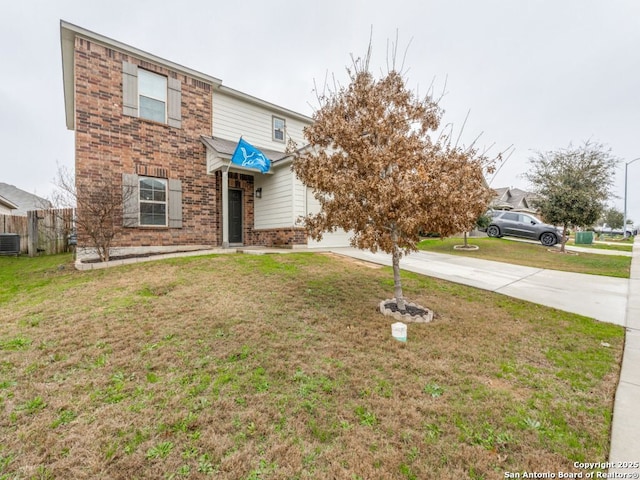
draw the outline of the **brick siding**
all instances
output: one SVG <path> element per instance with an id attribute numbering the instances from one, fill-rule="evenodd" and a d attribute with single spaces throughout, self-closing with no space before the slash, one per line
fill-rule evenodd
<path id="1" fill-rule="evenodd" d="M 253 244 L 268 247 L 279 247 L 292 248 L 295 246 L 307 245 L 307 235 L 305 229 L 301 228 L 283 228 L 279 229 L 262 229 L 253 231 Z"/>
<path id="2" fill-rule="evenodd" d="M 78 179 L 108 177 L 116 188 L 122 188 L 122 173 L 136 173 L 178 179 L 182 181 L 182 228 L 119 228 L 113 246 L 181 245 L 200 244 L 216 246 L 221 244 L 220 211 L 220 177 L 206 174 L 206 149 L 199 139 L 200 135 L 210 135 L 212 128 L 212 87 L 200 81 L 78 37 L 75 38 L 76 175 Z M 123 115 L 122 61 L 136 64 L 140 67 L 168 77 L 178 78 L 181 82 L 182 128 L 172 128 L 165 124 Z M 84 232 L 79 232 L 79 243 L 85 242 Z M 253 223 L 252 205 L 246 211 Z"/>
<path id="3" fill-rule="evenodd" d="M 222 246 L 222 176 L 220 170 L 209 176 L 206 170 L 206 149 L 200 140 L 200 135 L 212 135 L 212 86 L 201 81 L 76 36 L 75 51 L 75 106 L 76 176 L 78 180 L 95 179 L 107 179 L 118 191 L 122 191 L 122 174 L 126 173 L 181 180 L 182 189 L 182 228 L 123 227 L 120 217 L 113 247 L 130 247 L 196 245 Z M 123 115 L 122 66 L 124 61 L 165 76 L 179 79 L 181 83 L 182 125 L 179 129 L 154 121 Z M 290 228 L 254 231 L 254 176 L 229 172 L 229 188 L 243 190 L 244 245 L 279 246 L 306 245 L 307 239 L 304 229 Z M 83 231 L 78 231 L 78 247 L 88 246 L 87 238 Z M 78 216 L 83 213 L 79 207 Z"/>

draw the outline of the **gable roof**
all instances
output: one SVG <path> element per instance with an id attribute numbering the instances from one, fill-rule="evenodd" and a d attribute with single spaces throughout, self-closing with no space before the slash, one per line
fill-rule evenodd
<path id="1" fill-rule="evenodd" d="M 51 208 L 51 202 L 43 198 L 20 189 L 12 185 L 0 182 L 0 197 L 2 197 L 16 206 L 12 207 L 15 208 L 14 215 L 26 215 L 27 211 L 32 210 L 36 210 L 46 208 Z"/>

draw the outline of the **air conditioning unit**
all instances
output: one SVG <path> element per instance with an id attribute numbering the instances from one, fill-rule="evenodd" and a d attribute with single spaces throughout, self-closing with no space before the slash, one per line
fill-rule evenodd
<path id="1" fill-rule="evenodd" d="M 2 233 L 0 236 L 0 255 L 19 255 L 20 251 L 20 235 L 11 233 Z"/>

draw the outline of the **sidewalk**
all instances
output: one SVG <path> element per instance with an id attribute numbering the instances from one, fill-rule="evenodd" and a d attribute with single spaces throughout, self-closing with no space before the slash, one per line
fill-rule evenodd
<path id="1" fill-rule="evenodd" d="M 640 462 L 640 242 L 634 244 L 627 306 L 626 311 L 626 336 L 620 380 L 616 393 L 614 406 L 609 461 L 614 463 L 621 462 Z M 624 473 L 640 473 L 640 468 L 611 468 L 609 472 Z"/>
<path id="2" fill-rule="evenodd" d="M 614 405 L 609 460 L 613 465 L 608 472 L 627 475 L 610 478 L 639 478 L 640 468 L 623 468 L 615 465 L 619 462 L 640 462 L 640 241 L 634 245 L 630 280 L 624 279 L 547 270 L 450 255 L 421 252 L 413 253 L 400 261 L 402 269 L 471 286 L 488 290 L 626 327 L 626 335 L 621 374 Z M 384 265 L 391 265 L 391 256 L 381 253 L 374 254 L 352 248 L 333 248 L 333 253 Z"/>
<path id="3" fill-rule="evenodd" d="M 619 256 L 625 256 L 630 257 L 633 255 L 631 251 L 626 251 L 607 249 L 591 248 L 588 246 L 565 245 L 565 249 L 569 251 L 602 255 Z M 537 241 L 512 237 L 503 237 L 504 240 L 514 241 L 539 245 L 539 242 Z M 620 245 L 620 243 L 595 241 L 594 244 L 615 245 Z"/>

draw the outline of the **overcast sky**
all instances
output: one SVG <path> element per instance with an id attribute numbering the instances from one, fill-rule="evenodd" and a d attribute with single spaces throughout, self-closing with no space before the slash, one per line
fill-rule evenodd
<path id="1" fill-rule="evenodd" d="M 0 180 L 45 197 L 50 194 L 57 164 L 73 166 L 74 134 L 65 127 L 59 24 L 60 19 L 223 80 L 225 85 L 310 116 L 315 106 L 314 81 L 322 84 L 328 72 L 344 82 L 351 55 L 364 55 L 373 26 L 373 65 L 376 72 L 386 68 L 387 40 L 399 35 L 401 50 L 410 42 L 405 64 L 410 85 L 424 94 L 433 81 L 438 92 L 447 87 L 441 105 L 445 110 L 445 123 L 452 122 L 456 136 L 470 110 L 462 138 L 467 144 L 480 134 L 479 146 L 495 145 L 488 153 L 495 154 L 513 144 L 515 151 L 492 181 L 491 186 L 529 187 L 521 176 L 533 152 L 554 150 L 589 140 L 606 144 L 621 161 L 617 172 L 614 205 L 623 210 L 624 164 L 640 156 L 640 0 L 425 0 L 407 1 L 321 0 L 149 1 L 6 0 L 0 18 L 0 144 L 2 148 Z M 640 224 L 640 161 L 629 166 L 628 215 Z"/>

